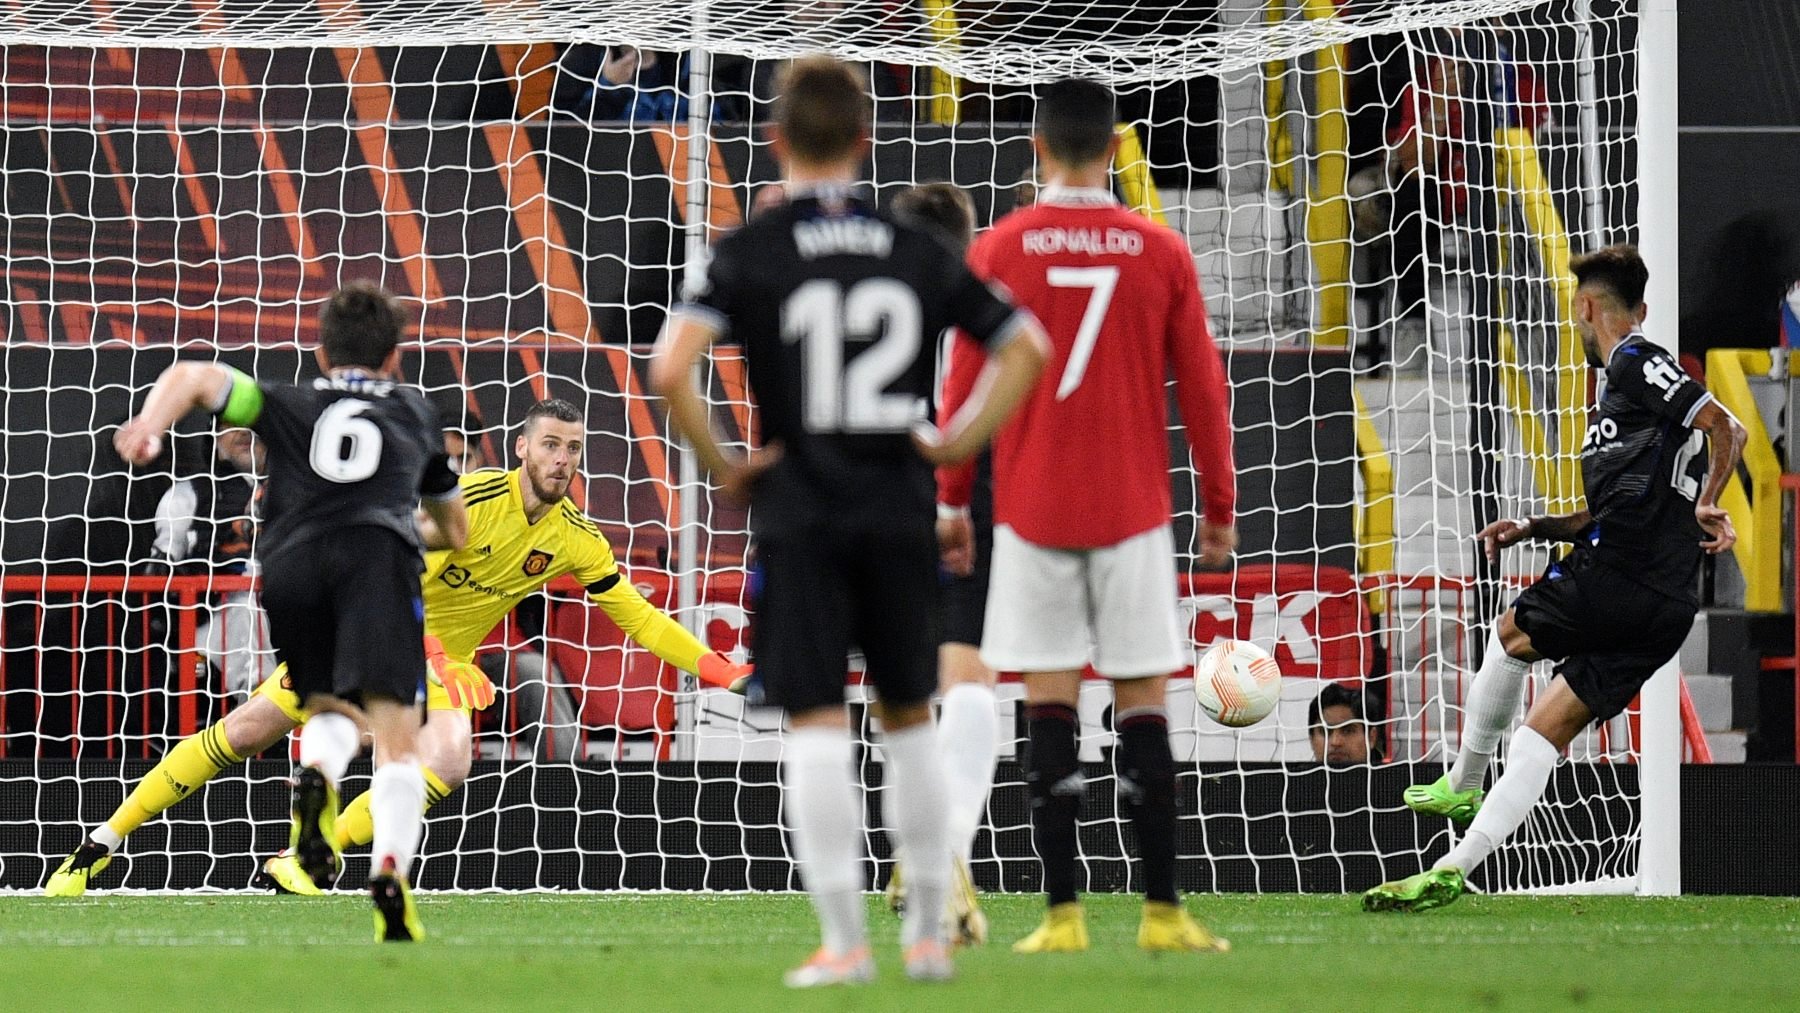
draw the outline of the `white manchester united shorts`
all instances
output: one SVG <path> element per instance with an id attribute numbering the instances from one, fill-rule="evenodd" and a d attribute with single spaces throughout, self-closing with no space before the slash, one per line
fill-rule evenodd
<path id="1" fill-rule="evenodd" d="M 995 528 L 981 658 L 995 671 L 1038 672 L 1079 669 L 1090 663 L 1101 676 L 1118 679 L 1172 674 L 1189 662 L 1186 639 L 1180 628 L 1172 532 L 1166 524 L 1110 546 L 1092 549 L 1057 549 L 1028 542 L 1004 524 Z"/>

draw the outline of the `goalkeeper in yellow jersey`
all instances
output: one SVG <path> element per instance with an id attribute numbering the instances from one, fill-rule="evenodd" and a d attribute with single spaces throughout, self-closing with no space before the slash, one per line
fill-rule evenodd
<path id="1" fill-rule="evenodd" d="M 470 711 L 487 707 L 494 699 L 493 686 L 471 659 L 487 634 L 524 598 L 565 573 L 584 583 L 589 596 L 629 637 L 661 659 L 710 683 L 727 687 L 750 671 L 707 648 L 671 618 L 650 604 L 620 572 L 606 537 L 566 498 L 580 461 L 584 432 L 580 412 L 565 400 L 541 400 L 529 410 L 514 448 L 523 465 L 514 471 L 481 470 L 459 480 L 471 527 L 465 549 L 429 552 L 423 582 L 426 638 L 436 642 L 427 689 L 427 722 L 418 739 L 428 807 L 442 800 L 467 778 L 472 754 Z M 127 835 L 156 814 L 180 801 L 228 766 L 274 745 L 308 718 L 279 668 L 241 708 L 176 745 L 137 785 L 111 818 L 91 831 L 84 842 L 50 877 L 44 892 L 52 896 L 80 896 L 108 863 Z M 349 804 L 335 822 L 334 842 L 338 849 L 370 842 L 373 832 L 367 793 Z M 266 861 L 256 883 L 290 892 L 312 894 L 320 889 L 285 853 Z M 425 544 L 434 545 L 435 532 L 425 523 Z"/>

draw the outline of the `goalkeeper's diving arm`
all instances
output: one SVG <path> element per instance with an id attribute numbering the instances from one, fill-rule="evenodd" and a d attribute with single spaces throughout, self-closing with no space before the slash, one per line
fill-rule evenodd
<path id="1" fill-rule="evenodd" d="M 726 688 L 751 671 L 750 666 L 734 663 L 720 653 L 709 649 L 671 617 L 647 601 L 632 583 L 616 572 L 611 577 L 589 587 L 589 597 L 627 636 L 663 661 L 708 683 Z"/>

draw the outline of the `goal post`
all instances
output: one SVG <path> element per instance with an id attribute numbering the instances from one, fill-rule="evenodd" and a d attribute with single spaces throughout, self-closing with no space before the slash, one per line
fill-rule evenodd
<path id="1" fill-rule="evenodd" d="M 220 459 L 212 424 L 189 419 L 159 465 L 131 473 L 106 452 L 107 436 L 175 357 L 221 359 L 271 380 L 308 377 L 318 304 L 340 282 L 370 277 L 397 291 L 413 316 L 405 370 L 495 464 L 508 465 L 524 408 L 546 395 L 571 399 L 587 416 L 588 458 L 574 497 L 610 538 L 630 580 L 715 649 L 753 656 L 755 574 L 745 512 L 714 498 L 644 386 L 651 340 L 708 244 L 766 202 L 776 171 L 764 132 L 778 63 L 820 49 L 868 68 L 876 110 L 869 190 L 884 205 L 906 184 L 947 178 L 969 190 L 982 227 L 1029 200 L 1037 179 L 1029 138 L 1036 88 L 1068 73 L 1099 77 L 1119 91 L 1125 143 L 1116 189 L 1187 238 L 1231 381 L 1244 543 L 1235 571 L 1179 575 L 1195 654 L 1220 635 L 1259 641 L 1289 674 L 1276 715 L 1240 732 L 1209 723 L 1178 676 L 1169 705 L 1182 794 L 1181 877 L 1184 889 L 1346 891 L 1419 869 L 1451 845 L 1450 827 L 1406 812 L 1398 795 L 1454 756 L 1469 681 L 1495 607 L 1549 560 L 1524 546 L 1490 572 L 1470 543 L 1482 511 L 1520 512 L 1573 501 L 1568 450 L 1580 442 L 1586 378 L 1569 363 L 1563 248 L 1642 234 L 1657 319 L 1673 319 L 1672 22 L 1629 0 L 1329 0 L 840 2 L 440 0 L 228 0 L 150 5 L 27 0 L 0 14 L 0 136 L 6 151 L 5 457 L 0 458 L 0 889 L 31 890 L 168 747 L 241 704 L 249 687 L 221 659 L 268 650 L 221 633 L 225 599 L 253 586 L 208 538 L 248 517 L 214 510 L 245 477 Z M 421 884 L 461 889 L 787 889 L 795 886 L 774 772 L 783 746 L 779 718 L 659 665 L 562 584 L 527 600 L 486 660 L 504 693 L 478 720 L 471 778 L 431 814 Z M 1487 890 L 1679 890 L 1678 717 L 1660 676 L 1638 711 L 1578 739 L 1537 814 L 1478 880 Z M 283 835 L 289 751 L 280 746 L 215 780 L 131 837 L 105 886 L 238 889 Z M 1098 682 L 1083 691 L 1083 865 L 1093 890 L 1131 885 L 1131 833 L 1114 799 L 1110 697 Z M 973 870 L 984 889 L 1034 889 L 1016 679 L 1001 684 L 1001 770 Z M 1337 765 L 1315 762 L 1308 709 L 1331 681 L 1361 692 L 1371 758 Z M 742 353 L 726 346 L 700 369 L 722 431 L 742 446 L 755 429 Z M 853 659 L 847 660 L 872 826 L 882 825 L 881 751 Z M 1191 568 L 1197 482 L 1178 423 L 1170 427 L 1178 551 Z M 200 517 L 191 546 L 158 547 L 163 504 Z M 870 834 L 870 884 L 885 876 L 886 841 Z"/>

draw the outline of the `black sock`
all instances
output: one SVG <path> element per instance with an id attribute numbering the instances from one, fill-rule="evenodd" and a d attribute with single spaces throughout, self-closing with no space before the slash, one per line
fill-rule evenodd
<path id="1" fill-rule="evenodd" d="M 1070 706 L 1052 705 L 1028 705 L 1029 739 L 1027 778 L 1031 802 L 1033 838 L 1043 869 L 1045 890 L 1050 905 L 1076 901 L 1076 824 L 1083 788 L 1078 757 L 1077 711 Z"/>
<path id="2" fill-rule="evenodd" d="M 1175 773 L 1168 737 L 1167 717 L 1160 709 L 1125 714 L 1118 722 L 1120 745 L 1118 759 L 1121 794 L 1136 831 L 1142 864 L 1144 893 L 1148 901 L 1176 902 L 1177 896 L 1175 881 L 1175 844 L 1176 814 Z"/>

